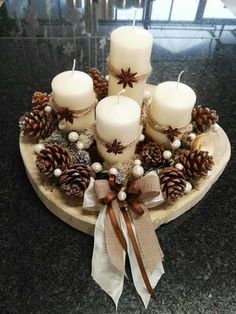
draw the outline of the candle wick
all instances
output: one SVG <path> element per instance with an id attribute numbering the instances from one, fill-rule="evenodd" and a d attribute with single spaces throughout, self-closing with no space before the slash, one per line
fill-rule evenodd
<path id="1" fill-rule="evenodd" d="M 184 72 L 185 71 L 181 71 L 178 76 L 177 82 L 177 86 L 176 87 L 178 88 L 180 81 L 180 79 L 182 75 Z"/>
<path id="2" fill-rule="evenodd" d="M 71 76 L 73 76 L 76 64 L 76 59 L 73 59 L 73 65 L 72 69 Z"/>
<path id="3" fill-rule="evenodd" d="M 125 91 L 127 90 L 123 89 L 118 93 L 117 97 L 118 95 L 118 105 L 119 103 L 120 95 L 124 93 L 125 93 Z"/>
<path id="4" fill-rule="evenodd" d="M 135 11 L 132 25 L 134 28 L 136 21 L 137 9 L 135 9 Z"/>

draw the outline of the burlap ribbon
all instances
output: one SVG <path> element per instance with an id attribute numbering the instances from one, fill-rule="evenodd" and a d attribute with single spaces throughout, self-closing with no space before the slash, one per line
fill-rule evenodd
<path id="1" fill-rule="evenodd" d="M 145 306 L 148 304 L 147 294 L 151 295 L 155 294 L 153 288 L 164 271 L 156 272 L 157 267 L 162 268 L 162 264 L 163 254 L 156 236 L 154 227 L 149 214 L 148 207 L 152 207 L 162 203 L 163 199 L 160 189 L 158 176 L 153 172 L 138 180 L 130 182 L 127 186 L 125 191 L 127 195 L 126 201 L 119 201 L 117 195 L 122 186 L 115 184 L 115 176 L 110 176 L 109 180 L 96 180 L 94 183 L 94 191 L 97 199 L 106 206 L 106 212 L 104 222 L 105 243 L 108 256 L 111 263 L 120 273 L 125 274 L 125 270 L 124 253 L 128 251 L 129 257 L 132 250 L 136 259 L 135 263 L 138 265 L 144 285 L 143 288 L 136 287 L 144 302 Z M 83 203 L 85 207 L 91 206 L 91 201 Z M 87 199 L 91 199 L 91 189 L 88 189 L 88 195 Z M 142 296 L 144 287 L 146 287 L 146 296 Z M 132 274 L 134 275 L 137 270 L 132 270 Z M 104 290 L 113 297 L 111 293 L 105 289 Z M 131 261 L 131 270 L 133 264 Z M 139 285 L 136 281 L 135 285 Z M 125 236 L 124 231 L 127 231 Z"/>

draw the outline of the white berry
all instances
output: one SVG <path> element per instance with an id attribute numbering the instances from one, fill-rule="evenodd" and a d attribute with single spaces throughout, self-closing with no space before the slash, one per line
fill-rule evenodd
<path id="1" fill-rule="evenodd" d="M 73 143 L 77 141 L 79 137 L 78 133 L 74 131 L 73 131 L 69 133 L 68 137 L 69 141 Z"/>
<path id="2" fill-rule="evenodd" d="M 178 164 L 175 164 L 175 168 L 177 168 L 179 170 L 183 170 L 184 166 L 180 163 L 176 163 Z"/>
<path id="3" fill-rule="evenodd" d="M 45 149 L 45 148 L 44 144 L 40 143 L 39 143 L 34 146 L 34 150 L 36 154 L 39 154 L 41 150 Z"/>
<path id="4" fill-rule="evenodd" d="M 79 140 L 76 144 L 76 145 L 79 150 L 83 150 L 84 148 L 84 143 L 80 141 Z"/>
<path id="5" fill-rule="evenodd" d="M 166 149 L 163 153 L 163 158 L 166 160 L 170 159 L 172 156 L 172 155 L 171 151 L 167 150 Z"/>
<path id="6" fill-rule="evenodd" d="M 102 170 L 102 165 L 98 162 L 94 162 L 91 166 L 92 170 L 96 173 L 103 171 Z"/>
<path id="7" fill-rule="evenodd" d="M 109 171 L 109 173 L 112 175 L 117 175 L 118 174 L 118 170 L 117 169 L 113 167 L 114 168 L 110 168 Z"/>
<path id="8" fill-rule="evenodd" d="M 139 139 L 140 142 L 144 141 L 145 137 L 144 134 L 140 134 Z"/>
<path id="9" fill-rule="evenodd" d="M 212 126 L 212 131 L 216 133 L 219 129 L 219 125 L 217 123 Z"/>
<path id="10" fill-rule="evenodd" d="M 124 191 L 120 191 L 117 196 L 119 197 L 117 198 L 121 201 L 124 201 L 125 200 L 127 196 L 125 192 Z"/>
<path id="11" fill-rule="evenodd" d="M 55 178 L 56 177 L 59 177 L 62 173 L 61 169 L 57 168 L 56 168 L 53 173 L 54 173 Z"/>
<path id="12" fill-rule="evenodd" d="M 60 130 L 64 130 L 66 127 L 66 122 L 62 120 L 62 121 L 59 122 L 58 127 Z"/>
<path id="13" fill-rule="evenodd" d="M 196 133 L 191 133 L 190 132 L 189 137 L 191 141 L 195 140 L 196 136 Z"/>
<path id="14" fill-rule="evenodd" d="M 143 167 L 139 165 L 135 165 L 132 170 L 133 175 L 136 177 L 141 177 L 144 173 L 144 169 Z"/>
<path id="15" fill-rule="evenodd" d="M 178 138 L 174 139 L 173 143 L 172 141 L 171 144 L 170 144 L 173 149 L 177 149 L 181 146 L 181 142 Z"/>
<path id="16" fill-rule="evenodd" d="M 109 79 L 109 75 L 106 75 L 105 78 L 108 82 Z"/>
<path id="17" fill-rule="evenodd" d="M 209 170 L 207 173 L 207 177 L 210 177 L 212 175 L 212 171 Z"/>
<path id="18" fill-rule="evenodd" d="M 135 160 L 134 160 L 133 164 L 136 165 L 141 166 L 141 160 L 137 159 Z"/>
<path id="19" fill-rule="evenodd" d="M 188 193 L 192 190 L 192 186 L 191 183 L 186 181 L 186 184 L 184 192 L 185 193 L 187 194 Z"/>
<path id="20" fill-rule="evenodd" d="M 47 105 L 46 107 L 45 105 L 44 111 L 48 113 L 50 113 L 52 110 L 51 106 Z"/>

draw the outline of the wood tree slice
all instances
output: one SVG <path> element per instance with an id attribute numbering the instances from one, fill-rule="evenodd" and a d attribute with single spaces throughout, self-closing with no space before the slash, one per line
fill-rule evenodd
<path id="1" fill-rule="evenodd" d="M 35 165 L 35 160 L 36 156 L 34 152 L 34 147 L 35 143 L 25 137 L 20 136 L 19 141 L 21 155 L 24 163 L 27 175 L 36 193 L 44 204 L 52 213 L 71 226 L 89 235 L 93 235 L 95 225 L 98 213 L 87 211 L 82 209 L 81 205 L 64 196 L 57 188 L 50 189 L 50 185 L 46 182 Z M 226 134 L 220 126 L 216 133 L 209 132 L 201 135 L 195 145 L 211 152 L 214 158 L 215 165 L 213 166 L 212 175 L 208 178 L 200 182 L 198 190 L 193 190 L 175 203 L 165 203 L 155 208 L 150 210 L 152 220 L 156 228 L 175 219 L 183 214 L 191 208 L 203 198 L 207 192 L 216 181 L 222 173 L 230 157 L 231 151 L 230 143 Z"/>

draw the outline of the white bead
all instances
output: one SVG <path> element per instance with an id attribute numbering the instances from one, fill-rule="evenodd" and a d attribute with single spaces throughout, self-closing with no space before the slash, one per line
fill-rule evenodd
<path id="1" fill-rule="evenodd" d="M 136 177 L 141 177 L 144 173 L 144 169 L 143 167 L 139 165 L 135 165 L 132 170 L 133 175 Z"/>
<path id="2" fill-rule="evenodd" d="M 92 170 L 96 173 L 103 171 L 102 170 L 102 165 L 98 162 L 94 162 L 91 166 Z"/>
<path id="3" fill-rule="evenodd" d="M 176 163 L 178 164 L 175 164 L 175 168 L 177 168 L 179 170 L 183 170 L 184 166 L 180 163 Z"/>
<path id="4" fill-rule="evenodd" d="M 196 133 L 191 133 L 190 132 L 189 137 L 191 141 L 195 140 L 196 136 Z"/>
<path id="5" fill-rule="evenodd" d="M 66 122 L 63 120 L 58 123 L 58 127 L 60 130 L 64 130 L 66 127 Z"/>
<path id="6" fill-rule="evenodd" d="M 80 141 L 79 140 L 76 144 L 76 145 L 79 150 L 83 150 L 84 148 L 84 143 Z"/>
<path id="7" fill-rule="evenodd" d="M 50 113 L 52 110 L 51 106 L 47 105 L 46 107 L 45 105 L 44 111 L 48 113 Z"/>
<path id="8" fill-rule="evenodd" d="M 207 173 L 207 177 L 210 177 L 212 175 L 212 171 L 209 170 Z"/>
<path id="9" fill-rule="evenodd" d="M 171 144 L 170 144 L 173 149 L 177 149 L 181 146 L 181 142 L 178 138 L 174 139 L 173 143 L 172 141 Z"/>
<path id="10" fill-rule="evenodd" d="M 145 137 L 144 134 L 140 134 L 139 139 L 140 142 L 144 141 Z"/>
<path id="11" fill-rule="evenodd" d="M 113 175 L 117 175 L 118 174 L 118 170 L 115 168 L 110 168 L 109 171 L 110 174 Z"/>
<path id="12" fill-rule="evenodd" d="M 141 166 L 141 160 L 137 159 L 135 160 L 134 160 L 133 164 L 136 165 Z"/>
<path id="13" fill-rule="evenodd" d="M 219 129 L 219 125 L 217 123 L 212 126 L 212 130 L 213 132 L 217 132 Z"/>
<path id="14" fill-rule="evenodd" d="M 39 143 L 34 146 L 34 150 L 36 154 L 39 154 L 41 150 L 45 149 L 45 148 L 44 144 L 40 143 Z"/>
<path id="15" fill-rule="evenodd" d="M 79 137 L 78 133 L 74 131 L 73 131 L 69 133 L 68 137 L 69 141 L 73 143 L 77 141 Z"/>
<path id="16" fill-rule="evenodd" d="M 109 79 L 109 75 L 106 75 L 105 78 L 108 82 Z"/>
<path id="17" fill-rule="evenodd" d="M 172 155 L 171 151 L 167 150 L 166 149 L 163 153 L 163 158 L 167 160 L 171 158 L 172 156 Z"/>
<path id="18" fill-rule="evenodd" d="M 124 201 L 125 200 L 127 196 L 125 192 L 124 191 L 120 191 L 117 196 L 119 197 L 117 198 L 121 201 Z"/>
<path id="19" fill-rule="evenodd" d="M 185 193 L 187 194 L 188 193 L 192 190 L 192 186 L 191 183 L 186 181 L 186 184 L 184 192 Z"/>
<path id="20" fill-rule="evenodd" d="M 54 173 L 55 178 L 56 177 L 59 177 L 62 173 L 62 171 L 58 168 L 56 168 L 53 173 Z"/>

